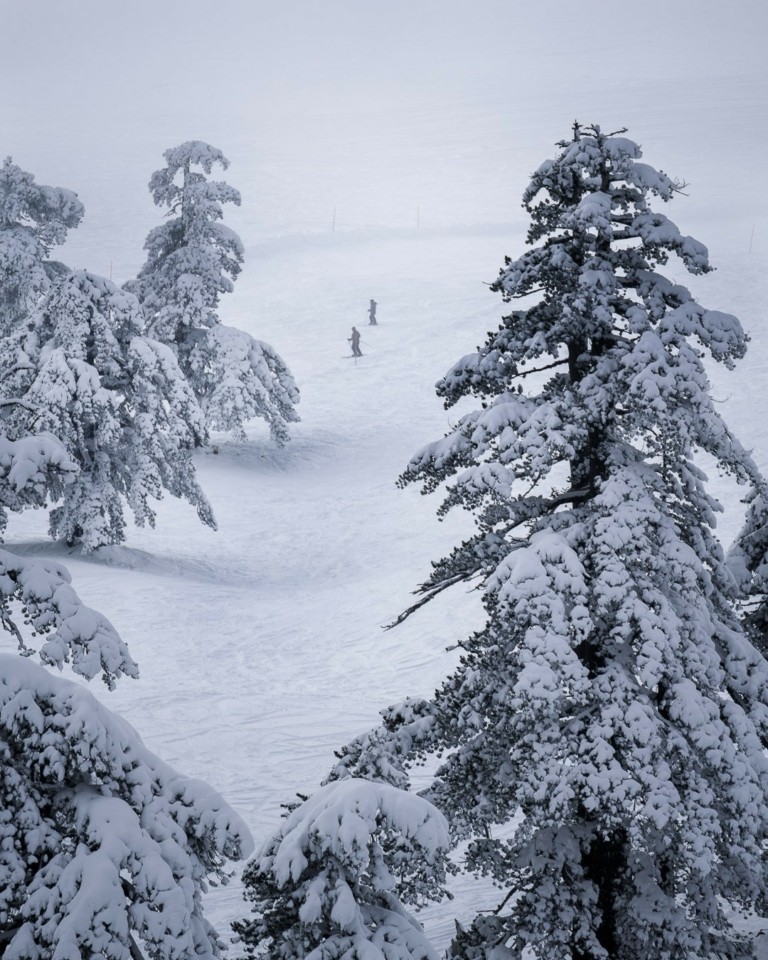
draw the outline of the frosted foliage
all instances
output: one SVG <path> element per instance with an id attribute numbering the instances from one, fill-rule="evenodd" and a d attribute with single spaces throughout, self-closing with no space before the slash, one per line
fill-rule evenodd
<path id="1" fill-rule="evenodd" d="M 711 398 L 702 358 L 706 354 L 730 368 L 746 351 L 746 338 L 736 317 L 698 305 L 686 288 L 659 273 L 670 257 L 695 274 L 709 271 L 706 248 L 649 206 L 653 197 L 668 202 L 680 186 L 640 161 L 641 149 L 625 137 L 577 126 L 574 138 L 536 172 L 523 198 L 532 219 L 528 253 L 505 264 L 494 287 L 509 302 L 525 299 L 477 351 L 462 358 L 437 385 L 447 407 L 470 395 L 483 400 L 444 437 L 416 454 L 401 480 L 444 491 L 443 511 L 459 505 L 475 514 L 476 533 L 439 562 L 421 589 L 425 600 L 454 582 L 478 577 L 484 585 L 488 620 L 482 631 L 464 641 L 461 667 L 420 711 L 420 735 L 409 712 L 347 748 L 335 775 L 369 771 L 406 786 L 408 764 L 428 746 L 444 757 L 427 797 L 448 816 L 457 836 L 469 839 L 468 866 L 490 875 L 511 894 L 497 913 L 479 917 L 453 944 L 458 956 L 564 960 L 748 957 L 752 948 L 731 927 L 733 911 L 761 909 L 766 880 L 764 854 L 768 832 L 768 666 L 738 620 L 736 572 L 764 562 L 757 547 L 728 566 L 714 531 L 719 509 L 695 460 L 703 453 L 723 472 L 764 490 L 757 468 L 723 422 Z M 753 532 L 766 523 L 755 513 Z"/>
<path id="2" fill-rule="evenodd" d="M 71 274 L 48 295 L 29 328 L 0 344 L 0 369 L 9 388 L 24 399 L 25 408 L 15 408 L 8 421 L 10 429 L 23 429 L 26 407 L 35 410 L 37 427 L 57 436 L 79 470 L 62 489 L 62 502 L 51 512 L 51 534 L 70 543 L 80 542 L 86 551 L 125 539 L 124 503 L 129 505 L 137 524 L 154 524 L 155 514 L 150 502 L 167 491 L 194 504 L 202 521 L 214 526 L 211 510 L 196 481 L 190 453 L 205 439 L 203 415 L 169 347 L 141 335 L 141 314 L 136 299 L 107 280 L 85 271 Z"/>
<path id="3" fill-rule="evenodd" d="M 401 898 L 414 903 L 439 895 L 444 874 L 444 852 L 449 842 L 445 818 L 426 801 L 385 784 L 354 778 L 326 785 L 288 815 L 277 834 L 260 851 L 244 873 L 248 899 L 253 901 L 255 918 L 235 925 L 248 947 L 248 955 L 319 960 L 344 957 L 348 960 L 436 960 L 437 954 L 425 938 L 421 928 L 393 894 L 397 887 Z"/>
<path id="4" fill-rule="evenodd" d="M 381 726 L 357 738 L 342 749 L 328 779 L 333 780 L 353 777 L 388 783 L 400 789 L 408 790 L 410 786 L 407 765 L 417 757 L 426 756 L 430 748 L 434 745 L 435 715 L 434 705 L 424 699 L 408 698 L 400 703 L 381 711 L 383 721 Z"/>
<path id="5" fill-rule="evenodd" d="M 221 295 L 232 291 L 243 261 L 244 247 L 238 235 L 222 223 L 225 203 L 241 204 L 240 193 L 226 183 L 208 179 L 215 165 L 227 169 L 228 162 L 219 149 L 199 141 L 189 141 L 164 153 L 167 165 L 153 174 L 148 185 L 156 205 L 168 208 L 168 220 L 151 231 L 145 243 L 148 258 L 136 278 L 124 286 L 139 298 L 150 335 L 173 347 L 182 370 L 206 414 L 208 426 L 244 436 L 243 424 L 255 416 L 267 420 L 273 439 L 283 443 L 288 437 L 287 423 L 298 420 L 294 407 L 299 398 L 297 388 L 284 362 L 272 348 L 237 330 L 221 326 L 217 312 Z"/>
<path id="6" fill-rule="evenodd" d="M 72 191 L 36 184 L 33 175 L 20 169 L 10 158 L 6 158 L 0 171 L 0 312 L 0 333 L 6 334 L 15 329 L 34 307 L 38 299 L 50 286 L 51 277 L 56 275 L 59 265 L 47 261 L 52 246 L 64 243 L 68 230 L 78 226 L 85 209 Z"/>
<path id="7" fill-rule="evenodd" d="M 18 511 L 31 506 L 44 506 L 48 498 L 55 500 L 62 493 L 64 486 L 77 471 L 77 466 L 59 441 L 52 435 L 44 432 L 34 436 L 21 436 L 15 441 L 0 433 L 0 532 L 5 528 L 8 511 Z M 32 421 L 36 415 L 34 409 L 16 401 L 0 401 L 0 409 L 10 410 L 16 408 L 17 416 L 21 422 Z"/>
<path id="8" fill-rule="evenodd" d="M 147 750 L 132 727 L 99 704 L 88 691 L 16 656 L 0 655 L 0 789 L 3 795 L 0 822 L 0 929 L 8 933 L 4 960 L 77 960 L 88 955 L 128 960 L 139 945 L 147 956 L 164 960 L 217 957 L 221 950 L 220 938 L 203 916 L 200 900 L 208 878 L 224 879 L 225 862 L 247 855 L 252 849 L 247 827 L 213 790 L 200 782 L 179 775 Z"/>
<path id="9" fill-rule="evenodd" d="M 294 406 L 299 400 L 298 391 L 290 371 L 280 357 L 268 344 L 256 340 L 245 332 L 219 324 L 197 337 L 189 356 L 192 383 L 197 386 L 197 393 L 208 424 L 212 429 L 232 432 L 241 439 L 245 437 L 243 424 L 256 417 L 264 419 L 269 426 L 272 438 L 279 443 L 285 443 L 289 438 L 286 424 L 299 419 Z"/>
<path id="10" fill-rule="evenodd" d="M 731 550 L 729 557 L 729 565 L 739 584 L 745 599 L 745 624 L 751 639 L 764 656 L 768 656 L 768 487 L 756 485 L 752 492 L 745 524 Z"/>
<path id="11" fill-rule="evenodd" d="M 107 618 L 83 604 L 72 587 L 69 573 L 63 566 L 54 562 L 19 557 L 0 548 L 0 625 L 14 636 L 23 655 L 31 656 L 38 648 L 41 660 L 60 669 L 68 662 L 74 671 L 89 680 L 100 674 L 110 688 L 121 675 L 138 677 L 138 669 L 124 644 Z"/>

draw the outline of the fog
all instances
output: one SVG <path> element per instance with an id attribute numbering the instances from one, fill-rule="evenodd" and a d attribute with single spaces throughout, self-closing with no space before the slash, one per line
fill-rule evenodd
<path id="1" fill-rule="evenodd" d="M 224 0 L 215 4 L 191 0 L 113 2 L 40 0 L 33 2 L 2 2 L 3 37 L 1 122 L 3 150 L 42 182 L 74 188 L 86 205 L 87 218 L 62 255 L 70 264 L 125 279 L 141 264 L 143 236 L 158 219 L 145 185 L 165 149 L 187 139 L 204 139 L 221 148 L 233 163 L 227 178 L 243 192 L 243 207 L 229 220 L 249 245 L 280 235 L 368 229 L 521 229 L 519 198 L 528 175 L 569 132 L 574 119 L 613 129 L 627 125 L 654 164 L 690 183 L 684 222 L 706 239 L 707 225 L 716 221 L 723 245 L 768 244 L 759 225 L 767 213 L 762 178 L 766 137 L 763 120 L 768 87 L 764 50 L 768 14 L 764 3 L 691 0 L 615 4 L 606 0 L 528 4 L 507 0 L 391 0 L 384 4 L 354 0 Z"/>

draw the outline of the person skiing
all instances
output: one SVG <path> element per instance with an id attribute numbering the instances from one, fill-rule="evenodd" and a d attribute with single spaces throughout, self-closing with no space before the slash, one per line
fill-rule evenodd
<path id="1" fill-rule="evenodd" d="M 352 334 L 348 341 L 351 342 L 352 348 L 352 356 L 357 357 L 362 356 L 362 353 L 360 349 L 360 334 L 354 326 L 352 328 Z"/>
<path id="2" fill-rule="evenodd" d="M 371 299 L 368 313 L 369 315 L 369 325 L 377 325 L 376 314 L 377 302 L 373 299 Z"/>

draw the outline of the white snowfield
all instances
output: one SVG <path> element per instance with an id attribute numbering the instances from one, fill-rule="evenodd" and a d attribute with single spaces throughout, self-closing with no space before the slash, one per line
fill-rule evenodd
<path id="1" fill-rule="evenodd" d="M 438 498 L 396 488 L 396 477 L 412 454 L 458 418 L 457 410 L 444 411 L 430 386 L 495 324 L 504 306 L 481 282 L 492 280 L 514 238 L 497 233 L 414 234 L 409 237 L 319 237 L 276 252 L 250 250 L 253 315 L 237 314 L 236 325 L 269 341 L 289 361 L 302 391 L 301 419 L 285 449 L 273 446 L 262 423 L 253 424 L 247 443 L 217 438 L 217 450 L 198 455 L 199 479 L 216 513 L 218 533 L 201 526 L 193 509 L 170 498 L 161 504 L 156 531 L 132 529 L 126 547 L 104 548 L 87 559 L 51 544 L 45 537 L 46 514 L 31 511 L 11 519 L 7 541 L 13 551 L 65 560 L 81 598 L 115 623 L 140 667 L 140 680 L 124 679 L 112 694 L 91 683 L 91 690 L 138 728 L 149 749 L 184 774 L 205 779 L 244 817 L 259 845 L 279 826 L 282 803 L 315 790 L 334 762 L 333 750 L 376 723 L 379 709 L 408 695 L 428 695 L 455 662 L 456 652 L 447 650 L 483 621 L 478 593 L 457 586 L 389 632 L 381 629 L 412 601 L 410 593 L 440 556 L 469 529 L 467 518 L 456 514 L 439 523 L 434 514 Z M 757 322 L 768 258 L 754 253 L 721 261 L 714 275 L 686 279 L 707 306 L 736 311 L 754 338 L 748 355 L 733 374 L 715 369 L 714 391 L 729 422 L 763 469 L 768 469 L 768 391 L 763 391 L 768 345 Z M 231 920 L 246 913 L 237 883 L 210 894 L 209 916 L 223 934 Z M 365 355 L 358 363 L 340 357 L 348 328 L 364 314 L 371 290 L 380 303 L 378 327 L 360 324 Z M 713 476 L 713 487 L 726 508 L 721 534 L 728 543 L 743 515 L 739 487 Z M 427 910 L 427 932 L 440 945 L 453 933 L 454 903 Z M 467 884 L 464 894 L 494 903 L 498 893 Z M 312 316 L 302 316 L 309 298 L 311 290 Z"/>
<path id="2" fill-rule="evenodd" d="M 484 621 L 478 592 L 454 587 L 392 631 L 382 629 L 413 601 L 410 591 L 471 527 L 467 515 L 435 519 L 439 498 L 396 488 L 396 479 L 416 450 L 443 435 L 463 409 L 444 410 L 433 389 L 436 380 L 484 339 L 508 308 L 488 288 L 508 255 L 520 256 L 526 234 L 520 199 L 531 173 L 569 133 L 574 118 L 612 130 L 626 125 L 650 164 L 690 183 L 668 209 L 681 231 L 708 245 L 717 273 L 695 278 L 671 264 L 664 274 L 689 287 L 705 307 L 738 315 L 753 341 L 735 372 L 712 369 L 714 393 L 727 423 L 768 472 L 768 199 L 762 183 L 767 141 L 764 118 L 768 86 L 759 0 L 740 0 L 726 17 L 702 11 L 700 0 L 649 0 L 626 45 L 617 41 L 619 13 L 596 0 L 577 5 L 558 0 L 552 17 L 517 4 L 436 2 L 388 4 L 385 22 L 362 23 L 357 0 L 302 5 L 301 30 L 290 18 L 294 0 L 260 4 L 258 25 L 243 31 L 244 0 L 226 6 L 232 21 L 192 0 L 196 15 L 163 27 L 163 5 L 137 4 L 152 13 L 153 31 L 131 5 L 80 21 L 66 5 L 50 4 L 42 61 L 29 76 L 24 5 L 12 13 L 2 71 L 24 70 L 26 88 L 0 105 L 6 152 L 43 182 L 74 189 L 87 208 L 86 220 L 53 256 L 123 283 L 140 269 L 144 236 L 159 221 L 145 185 L 165 149 L 194 136 L 212 142 L 232 160 L 225 179 L 242 193 L 243 206 L 224 219 L 245 241 L 245 269 L 219 311 L 222 321 L 272 345 L 293 372 L 302 396 L 288 446 L 275 447 L 262 420 L 253 423 L 244 442 L 221 436 L 196 457 L 198 479 L 216 514 L 218 532 L 201 525 L 192 506 L 168 497 L 159 505 L 156 530 L 129 526 L 127 544 L 84 557 L 49 542 L 44 510 L 11 517 L 5 544 L 13 552 L 64 561 L 82 601 L 110 619 L 140 666 L 140 679 L 123 678 L 113 693 L 94 681 L 90 690 L 138 729 L 148 749 L 184 775 L 208 781 L 243 817 L 259 846 L 279 830 L 282 803 L 315 791 L 334 762 L 334 749 L 375 724 L 380 709 L 407 696 L 428 695 L 457 661 L 456 644 Z M 438 948 L 448 944 L 456 912 L 499 902 L 499 892 L 468 881 L 458 901 L 423 912 L 426 935 Z M 236 881 L 208 894 L 209 918 L 222 933 L 248 910 Z M 729 544 L 743 518 L 742 489 L 713 475 L 711 488 L 725 506 L 720 535 Z M 362 359 L 345 359 L 352 324 L 361 332 Z M 188 52 L 168 75 L 169 38 Z M 370 298 L 377 300 L 377 327 L 367 324 Z M 72 26 L 69 45 L 59 43 L 59 31 Z M 13 650 L 13 638 L 0 636 L 3 651 Z M 119 31 L 136 42 L 113 43 Z"/>

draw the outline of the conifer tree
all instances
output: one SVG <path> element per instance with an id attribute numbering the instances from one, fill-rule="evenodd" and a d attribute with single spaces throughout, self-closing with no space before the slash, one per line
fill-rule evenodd
<path id="1" fill-rule="evenodd" d="M 508 891 L 498 910 L 479 915 L 453 944 L 452 954 L 474 960 L 491 955 L 542 960 L 684 960 L 752 957 L 752 944 L 733 927 L 739 911 L 765 908 L 768 765 L 763 747 L 768 733 L 768 667 L 738 621 L 736 586 L 715 533 L 717 504 L 695 459 L 702 453 L 734 479 L 763 488 L 757 469 L 725 425 L 710 396 L 703 355 L 731 367 L 747 346 L 737 318 L 699 305 L 686 288 L 660 272 L 671 258 L 694 275 L 710 271 L 707 250 L 650 205 L 672 200 L 682 185 L 641 161 L 641 149 L 621 134 L 575 125 L 573 138 L 536 171 L 524 196 L 531 249 L 504 265 L 494 286 L 506 302 L 522 301 L 477 350 L 460 360 L 437 385 L 446 406 L 474 397 L 480 405 L 413 458 L 401 481 L 446 491 L 442 511 L 459 506 L 475 515 L 476 533 L 435 566 L 416 607 L 453 583 L 476 579 L 484 585 L 486 626 L 464 642 L 462 664 L 429 701 L 390 711 L 384 726 L 346 748 L 333 777 L 369 776 L 405 786 L 409 759 L 434 749 L 444 758 L 426 797 L 444 813 L 458 836 L 470 840 L 467 863 Z"/>
<path id="2" fill-rule="evenodd" d="M 36 184 L 33 175 L 22 170 L 8 156 L 0 169 L 0 311 L 0 335 L 5 335 L 14 330 L 35 306 L 41 296 L 50 288 L 51 280 L 59 277 L 65 269 L 60 263 L 48 259 L 52 247 L 65 241 L 67 232 L 78 225 L 84 213 L 83 206 L 72 191 Z"/>
<path id="3" fill-rule="evenodd" d="M 200 141 L 188 141 L 165 152 L 166 166 L 153 174 L 148 185 L 156 205 L 168 208 L 169 219 L 151 231 L 146 240 L 147 259 L 136 279 L 124 284 L 141 301 L 150 336 L 171 345 L 212 429 L 232 431 L 239 437 L 245 437 L 243 425 L 254 416 L 266 419 L 272 438 L 281 443 L 288 439 L 287 424 L 299 420 L 295 408 L 300 395 L 285 363 L 272 348 L 244 332 L 221 324 L 217 312 L 220 296 L 233 290 L 233 282 L 240 273 L 244 252 L 239 235 L 222 223 L 224 203 L 241 204 L 240 193 L 226 183 L 208 179 L 215 164 L 225 169 L 230 165 L 220 150 Z"/>
<path id="4" fill-rule="evenodd" d="M 26 329 L 0 343 L 0 368 L 6 387 L 25 402 L 7 418 L 12 437 L 26 430 L 28 409 L 36 411 L 36 428 L 58 437 L 79 471 L 61 490 L 61 503 L 51 511 L 51 535 L 72 544 L 79 543 L 87 550 L 125 540 L 124 502 L 128 504 L 137 523 L 154 525 L 155 514 L 150 502 L 167 491 L 194 504 L 202 521 L 215 527 L 211 510 L 195 479 L 191 451 L 205 439 L 205 427 L 200 409 L 169 347 L 141 335 L 141 314 L 137 299 L 102 277 L 83 271 L 70 274 L 50 291 Z"/>
<path id="5" fill-rule="evenodd" d="M 250 957 L 269 957 L 278 960 L 328 960 L 344 956 L 350 960 L 436 960 L 437 955 L 420 926 L 399 901 L 417 905 L 442 894 L 449 832 L 444 818 L 430 803 L 387 784 L 360 778 L 346 778 L 343 783 L 328 784 L 289 812 L 276 835 L 267 842 L 244 872 L 245 895 L 253 904 L 254 917 L 234 924 Z"/>
<path id="6" fill-rule="evenodd" d="M 210 960 L 220 954 L 223 942 L 204 915 L 201 898 L 208 880 L 226 880 L 226 862 L 249 854 L 252 844 L 246 825 L 208 785 L 180 775 L 146 749 L 133 727 L 98 702 L 86 689 L 33 662 L 36 657 L 55 671 L 67 666 L 87 681 L 99 675 L 111 690 L 122 676 L 138 677 L 138 669 L 125 644 L 105 617 L 84 605 L 72 587 L 67 569 L 55 562 L 19 557 L 2 548 L 0 552 L 0 641 L 9 637 L 17 652 L 0 649 L 0 954 L 6 960 L 48 960 L 97 956 L 126 960 L 183 960 L 192 956 Z M 12 442 L 0 431 L 0 471 L 7 482 L 0 487 L 0 534 L 5 526 L 5 510 L 42 502 L 50 490 L 53 475 L 64 484 L 76 468 L 56 438 L 30 434 Z"/>

